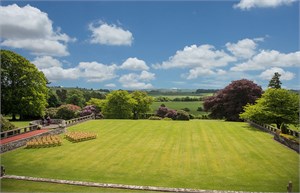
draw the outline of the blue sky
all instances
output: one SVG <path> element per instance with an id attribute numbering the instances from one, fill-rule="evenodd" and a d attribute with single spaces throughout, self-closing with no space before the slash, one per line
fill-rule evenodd
<path id="1" fill-rule="evenodd" d="M 299 80 L 300 53 L 299 48 L 299 2 L 294 0 L 242 0 L 240 1 L 152 1 L 142 2 L 130 1 L 126 2 L 118 1 L 109 2 L 105 1 L 3 1 L 0 12 L 1 42 L 1 48 L 15 51 L 25 57 L 37 66 L 51 82 L 51 86 L 80 87 L 90 88 L 127 89 L 184 88 L 192 89 L 205 88 L 222 88 L 234 80 L 245 78 L 251 80 L 265 88 L 274 73 L 279 71 L 284 88 L 300 89 Z"/>

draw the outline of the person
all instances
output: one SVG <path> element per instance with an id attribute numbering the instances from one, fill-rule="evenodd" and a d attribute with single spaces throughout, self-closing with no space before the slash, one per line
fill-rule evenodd
<path id="1" fill-rule="evenodd" d="M 49 114 L 46 119 L 47 121 L 47 125 L 50 125 L 51 121 Z"/>
<path id="2" fill-rule="evenodd" d="M 5 175 L 5 169 L 3 165 L 1 165 L 1 177 Z"/>

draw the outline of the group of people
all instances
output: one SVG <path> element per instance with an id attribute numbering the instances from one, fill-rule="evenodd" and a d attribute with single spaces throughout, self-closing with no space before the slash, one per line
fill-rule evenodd
<path id="1" fill-rule="evenodd" d="M 42 123 L 43 127 L 45 125 L 50 125 L 51 124 L 51 120 L 49 115 L 45 118 L 44 116 L 42 119 Z"/>

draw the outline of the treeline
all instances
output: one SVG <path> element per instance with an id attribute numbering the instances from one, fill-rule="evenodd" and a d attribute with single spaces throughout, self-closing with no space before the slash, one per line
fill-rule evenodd
<path id="1" fill-rule="evenodd" d="M 219 91 L 219 89 L 197 89 L 195 93 L 197 94 L 204 93 L 215 93 Z"/>
<path id="2" fill-rule="evenodd" d="M 172 98 L 174 99 L 164 96 L 158 96 L 160 97 L 155 97 L 154 101 L 157 102 L 167 102 L 171 101 L 176 102 L 187 102 L 198 101 L 202 101 L 206 98 L 204 97 L 190 97 L 188 96 L 184 97 L 180 97 Z"/>

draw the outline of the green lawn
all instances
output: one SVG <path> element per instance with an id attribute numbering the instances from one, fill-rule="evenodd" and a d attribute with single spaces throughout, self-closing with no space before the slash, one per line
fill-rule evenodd
<path id="1" fill-rule="evenodd" d="M 24 127 L 29 126 L 29 122 L 31 121 L 9 121 L 17 127 L 20 128 L 20 127 Z"/>
<path id="2" fill-rule="evenodd" d="M 7 174 L 63 179 L 101 182 L 106 183 L 112 183 L 191 188 L 205 189 L 251 191 L 262 191 L 285 192 L 288 181 L 293 181 L 294 191 L 299 191 L 299 154 L 274 141 L 271 135 L 252 128 L 245 123 L 240 123 L 206 120 L 181 121 L 119 120 L 93 120 L 68 128 L 69 131 L 84 130 L 98 133 L 98 139 L 77 143 L 72 143 L 64 140 L 63 145 L 59 147 L 39 149 L 20 149 L 1 155 L 2 163 L 6 168 Z M 6 188 L 5 182 L 2 187 Z"/>
<path id="3" fill-rule="evenodd" d="M 201 101 L 183 102 L 175 102 L 171 101 L 169 102 L 153 102 L 151 106 L 152 111 L 150 112 L 152 113 L 156 111 L 160 106 L 161 104 L 165 104 L 167 108 L 178 110 L 185 108 L 189 108 L 190 110 L 190 114 L 198 115 L 207 114 L 206 112 L 201 112 L 197 111 L 198 107 L 203 107 L 203 102 Z"/>

